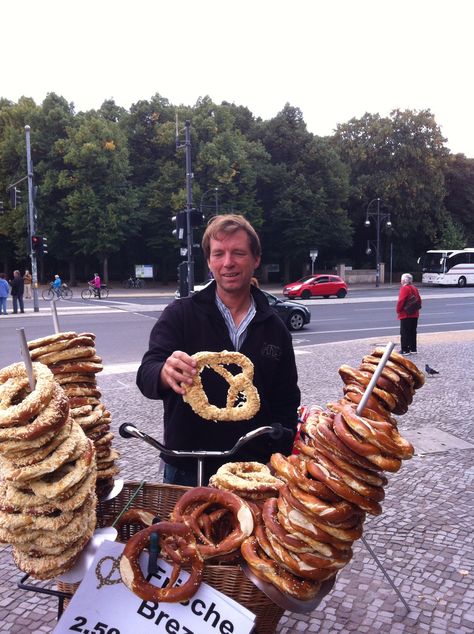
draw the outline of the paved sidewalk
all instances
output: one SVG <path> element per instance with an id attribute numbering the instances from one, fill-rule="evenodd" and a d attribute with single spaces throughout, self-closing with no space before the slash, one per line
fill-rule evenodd
<path id="1" fill-rule="evenodd" d="M 366 520 L 364 537 L 400 591 L 410 609 L 409 614 L 371 555 L 360 541 L 355 544 L 353 560 L 338 575 L 332 591 L 310 615 L 284 614 L 277 629 L 278 634 L 292 634 L 301 630 L 326 634 L 355 632 L 374 634 L 381 631 L 393 633 L 468 634 L 474 630 L 474 550 L 473 545 L 474 501 L 474 425 L 473 421 L 474 363 L 474 330 L 452 333 L 419 335 L 419 356 L 411 357 L 421 368 L 427 363 L 441 372 L 434 378 L 427 378 L 425 386 L 419 390 L 407 414 L 399 418 L 400 431 L 415 443 L 416 453 L 413 459 L 405 462 L 398 474 L 390 474 L 382 516 Z M 297 356 L 303 404 L 325 404 L 341 396 L 343 387 L 336 370 L 342 363 L 356 365 L 374 346 L 386 343 L 386 338 L 373 337 L 365 340 L 310 346 Z M 0 547 L 0 632 L 16 634 L 50 632 L 55 625 L 56 599 L 16 589 L 20 574 L 13 564 L 8 547 Z M 115 430 L 123 422 L 132 421 L 141 429 L 159 438 L 161 434 L 162 405 L 144 399 L 135 387 L 134 374 L 113 374 L 99 377 L 104 402 L 111 411 Z M 122 477 L 128 480 L 160 481 L 160 466 L 156 451 L 139 440 L 116 437 L 114 444 L 121 452 Z"/>

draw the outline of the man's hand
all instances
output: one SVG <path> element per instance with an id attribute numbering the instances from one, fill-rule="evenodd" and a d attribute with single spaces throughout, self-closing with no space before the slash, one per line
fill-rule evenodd
<path id="1" fill-rule="evenodd" d="M 186 353 L 178 350 L 173 352 L 171 356 L 167 358 L 161 370 L 160 379 L 161 387 L 165 389 L 170 388 L 179 394 L 184 395 L 186 391 L 180 386 L 183 382 L 189 385 L 193 383 L 193 377 L 196 372 L 195 368 L 196 362 L 193 358 Z"/>

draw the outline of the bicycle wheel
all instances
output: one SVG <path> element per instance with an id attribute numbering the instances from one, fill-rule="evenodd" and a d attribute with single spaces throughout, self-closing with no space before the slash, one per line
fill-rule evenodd
<path id="1" fill-rule="evenodd" d="M 137 288 L 144 288 L 145 286 L 145 281 L 142 279 L 138 279 L 137 282 Z"/>
<path id="2" fill-rule="evenodd" d="M 55 297 L 55 293 L 50 289 L 45 289 L 42 293 L 42 297 L 44 300 L 51 301 Z"/>
<path id="3" fill-rule="evenodd" d="M 90 299 L 91 299 L 92 295 L 92 291 L 88 288 L 87 289 L 83 289 L 81 292 L 81 298 L 85 300 Z"/>
<path id="4" fill-rule="evenodd" d="M 102 299 L 107 299 L 109 295 L 109 289 L 107 288 L 101 288 L 100 294 Z"/>
<path id="5" fill-rule="evenodd" d="M 72 299 L 73 295 L 73 291 L 68 287 L 69 288 L 63 288 L 61 292 L 61 296 L 65 299 L 69 299 L 68 300 Z"/>

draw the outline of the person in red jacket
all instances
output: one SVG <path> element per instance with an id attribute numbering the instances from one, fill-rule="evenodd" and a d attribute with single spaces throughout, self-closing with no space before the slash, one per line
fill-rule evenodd
<path id="1" fill-rule="evenodd" d="M 101 281 L 100 277 L 98 273 L 94 273 L 94 278 L 88 282 L 88 284 L 94 292 L 94 293 L 100 300 L 101 296 Z"/>
<path id="2" fill-rule="evenodd" d="M 401 286 L 396 307 L 397 317 L 400 321 L 400 328 L 401 348 L 400 352 L 404 355 L 417 354 L 417 327 L 419 314 L 422 304 L 421 298 L 418 290 L 413 284 L 413 276 L 408 273 L 404 273 L 401 277 Z M 412 296 L 417 301 L 411 300 Z M 416 304 L 410 307 L 410 303 Z"/>

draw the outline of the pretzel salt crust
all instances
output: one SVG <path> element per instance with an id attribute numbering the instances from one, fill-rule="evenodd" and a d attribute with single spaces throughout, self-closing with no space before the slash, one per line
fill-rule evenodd
<path id="1" fill-rule="evenodd" d="M 284 484 L 282 480 L 273 476 L 270 470 L 267 466 L 257 462 L 233 462 L 222 465 L 210 479 L 209 484 L 219 489 L 230 490 L 239 494 L 252 493 L 271 493 L 277 495 L 278 491 Z"/>
<path id="2" fill-rule="evenodd" d="M 211 352 L 205 351 L 194 354 L 193 357 L 197 363 L 192 385 L 181 384 L 186 392 L 182 399 L 191 406 L 195 413 L 207 420 L 224 421 L 234 421 L 247 420 L 253 417 L 260 409 L 260 401 L 258 393 L 253 383 L 254 365 L 243 353 L 225 351 L 219 352 Z M 211 368 L 225 379 L 229 384 L 226 407 L 220 408 L 210 403 L 206 395 L 202 384 L 201 373 L 205 367 Z M 239 366 L 243 371 L 234 375 L 223 366 L 232 364 Z"/>
<path id="3" fill-rule="evenodd" d="M 54 379 L 49 369 L 40 363 L 32 363 L 35 382 L 35 389 L 31 392 L 29 391 L 25 364 L 19 362 L 0 370 L 0 427 L 10 427 L 22 424 L 38 414 L 50 401 L 53 393 Z"/>

